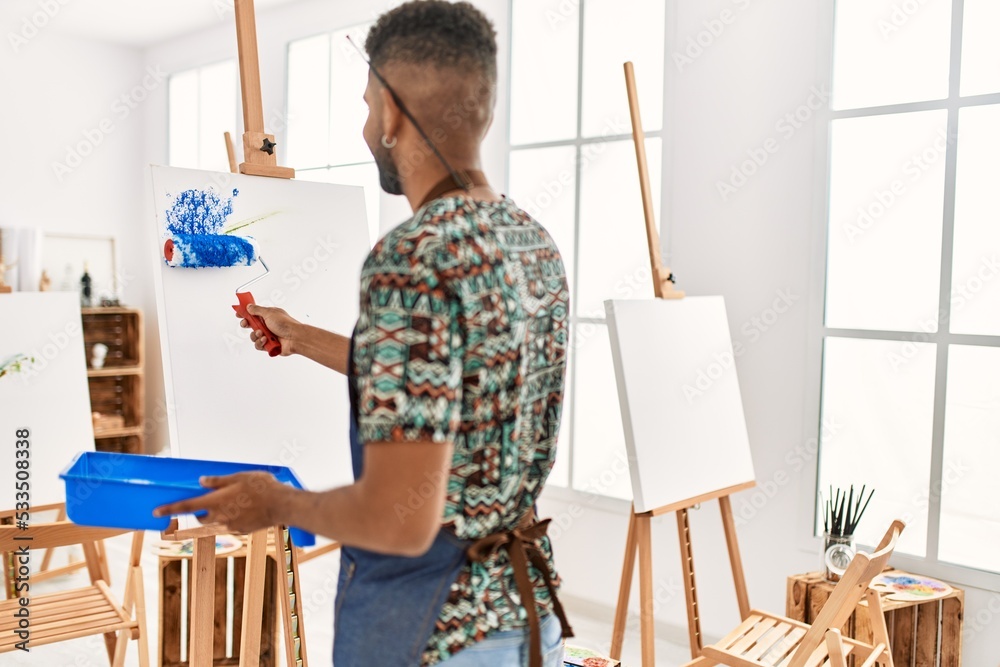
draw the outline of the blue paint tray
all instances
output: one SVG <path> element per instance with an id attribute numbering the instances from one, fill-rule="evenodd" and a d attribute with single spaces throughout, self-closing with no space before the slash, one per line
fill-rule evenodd
<path id="1" fill-rule="evenodd" d="M 170 517 L 154 518 L 152 510 L 162 505 L 199 496 L 208 492 L 198 481 L 201 476 L 220 476 L 249 471 L 264 471 L 272 473 L 279 481 L 301 489 L 302 484 L 290 468 L 278 466 L 160 457 L 107 452 L 81 452 L 60 475 L 66 486 L 66 509 L 68 518 L 79 525 L 140 530 L 164 530 L 169 526 Z M 289 528 L 294 545 L 302 547 L 315 545 L 315 535 L 297 528 Z"/>

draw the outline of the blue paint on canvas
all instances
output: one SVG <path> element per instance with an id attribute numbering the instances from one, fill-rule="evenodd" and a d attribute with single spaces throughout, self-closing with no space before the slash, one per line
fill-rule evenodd
<path id="1" fill-rule="evenodd" d="M 232 197 L 221 197 L 211 189 L 190 189 L 182 192 L 174 198 L 174 203 L 166 213 L 166 231 L 171 234 L 221 234 L 226 221 L 233 211 L 232 201 L 238 194 L 238 190 L 233 188 Z"/>

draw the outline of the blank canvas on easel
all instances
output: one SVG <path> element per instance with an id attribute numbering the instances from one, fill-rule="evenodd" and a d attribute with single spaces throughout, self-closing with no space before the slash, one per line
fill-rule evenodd
<path id="1" fill-rule="evenodd" d="M 606 303 L 621 411 L 627 446 L 636 513 L 649 511 L 753 481 L 754 472 L 724 301 L 720 295 L 669 300 L 613 300 Z"/>
<path id="2" fill-rule="evenodd" d="M 0 395 L 0 459 L 4 462 L 6 479 L 0 485 L 0 510 L 15 509 L 15 502 L 25 500 L 24 496 L 16 497 L 17 461 L 27 461 L 31 506 L 66 502 L 64 487 L 58 476 L 77 452 L 94 449 L 94 436 L 92 423 L 79 298 L 76 292 L 23 293 L 0 294 Z M 28 447 L 17 447 L 21 429 L 28 429 Z M 24 448 L 31 452 L 26 458 L 16 453 Z"/>

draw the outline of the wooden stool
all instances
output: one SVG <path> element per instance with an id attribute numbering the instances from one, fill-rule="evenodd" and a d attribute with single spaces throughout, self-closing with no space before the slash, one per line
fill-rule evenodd
<path id="1" fill-rule="evenodd" d="M 926 601 L 897 601 L 881 596 L 894 662 L 898 666 L 933 667 L 960 667 L 964 600 L 964 591 L 953 587 L 952 591 L 944 597 Z M 797 621 L 812 623 L 832 592 L 835 584 L 826 581 L 823 573 L 815 572 L 788 577 L 787 584 L 786 616 Z M 844 636 L 867 642 L 873 641 L 867 603 L 862 600 L 842 630 Z"/>

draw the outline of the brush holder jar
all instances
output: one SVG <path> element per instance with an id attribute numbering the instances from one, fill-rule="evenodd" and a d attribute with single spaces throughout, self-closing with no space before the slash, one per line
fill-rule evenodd
<path id="1" fill-rule="evenodd" d="M 832 582 L 838 582 L 848 567 L 856 552 L 853 535 L 834 535 L 830 533 L 824 533 L 824 539 L 823 558 L 826 580 Z"/>

